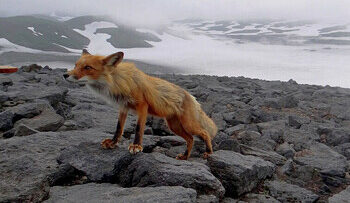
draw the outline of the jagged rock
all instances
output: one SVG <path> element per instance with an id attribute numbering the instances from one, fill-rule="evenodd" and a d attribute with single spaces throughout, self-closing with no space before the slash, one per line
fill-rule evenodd
<path id="1" fill-rule="evenodd" d="M 44 202 L 48 203 L 73 202 L 79 203 L 94 202 L 149 202 L 149 203 L 154 202 L 196 202 L 196 191 L 192 189 L 178 186 L 171 186 L 151 187 L 141 188 L 137 187 L 127 188 L 123 188 L 117 185 L 104 183 L 102 184 L 89 183 L 89 184 L 71 186 L 69 187 L 64 187 L 56 186 L 50 189 L 50 198 Z"/>
<path id="2" fill-rule="evenodd" d="M 219 203 L 219 199 L 216 196 L 212 195 L 200 195 L 197 199 L 196 203 Z"/>
<path id="3" fill-rule="evenodd" d="M 23 124 L 32 128 L 39 131 L 55 131 L 62 126 L 64 122 L 64 118 L 61 116 L 55 113 L 54 111 L 48 109 L 46 110 L 45 110 L 39 115 L 35 117 L 29 119 L 25 118 L 18 121 L 15 125 L 16 126 Z"/>
<path id="4" fill-rule="evenodd" d="M 308 124 L 310 123 L 310 119 L 305 117 L 301 117 L 293 115 L 289 115 L 291 116 L 288 116 L 288 125 L 295 128 L 299 129 L 303 124 Z"/>
<path id="5" fill-rule="evenodd" d="M 0 78 L 0 85 L 3 86 L 9 86 L 13 85 L 13 80 L 12 82 L 11 78 L 4 76 L 1 75 Z"/>
<path id="6" fill-rule="evenodd" d="M 348 159 L 350 159 L 350 143 L 346 143 L 342 144 L 338 146 L 337 145 L 334 149 L 339 153 L 346 157 Z"/>
<path id="7" fill-rule="evenodd" d="M 286 142 L 285 142 L 281 144 L 276 147 L 276 152 L 281 155 L 287 158 L 291 158 L 294 157 L 295 151 L 292 146 L 291 146 Z"/>
<path id="8" fill-rule="evenodd" d="M 268 188 L 270 195 L 277 199 L 278 201 L 285 202 L 314 202 L 318 200 L 319 196 L 310 191 L 300 187 L 296 185 L 289 184 L 284 182 L 276 181 L 268 181 L 263 185 Z"/>
<path id="9" fill-rule="evenodd" d="M 282 174 L 290 174 L 293 169 L 293 161 L 292 159 L 288 159 L 285 163 L 279 170 Z"/>
<path id="10" fill-rule="evenodd" d="M 3 133 L 2 136 L 4 138 L 9 138 L 14 136 L 16 129 L 13 128 Z"/>
<path id="11" fill-rule="evenodd" d="M 20 71 L 26 72 L 30 72 L 34 71 L 37 72 L 41 70 L 42 68 L 42 66 L 36 64 L 32 64 L 28 66 L 22 66 L 20 69 Z"/>
<path id="12" fill-rule="evenodd" d="M 90 131 L 74 131 L 61 133 L 49 132 L 45 132 L 23 137 L 14 137 L 10 139 L 1 140 L 0 145 L 0 150 L 1 154 L 0 159 L 0 202 L 38 202 L 43 200 L 48 194 L 50 185 L 54 184 L 59 179 L 64 179 L 65 177 L 70 175 L 66 168 L 60 168 L 56 160 L 61 150 L 74 145 L 78 145 L 82 142 L 95 142 L 100 143 L 103 138 L 108 135 L 92 130 Z M 64 171 L 60 173 L 63 169 Z"/>
<path id="13" fill-rule="evenodd" d="M 0 112 L 0 131 L 6 131 L 13 127 L 13 121 L 14 115 L 11 111 L 7 110 L 8 111 Z"/>
<path id="14" fill-rule="evenodd" d="M 252 156 L 247 156 L 231 151 L 220 150 L 215 152 L 208 159 L 208 164 L 211 170 L 215 176 L 221 180 L 226 190 L 226 196 L 237 196 L 250 191 L 256 187 L 258 183 L 268 177 L 272 176 L 274 170 L 274 166 L 271 162 L 265 161 L 260 158 Z"/>
<path id="15" fill-rule="evenodd" d="M 98 182 L 116 182 L 117 176 L 119 172 L 117 169 L 121 170 L 121 168 L 126 166 L 131 163 L 132 157 L 130 153 L 125 149 L 118 147 L 116 149 L 106 150 L 102 149 L 100 143 L 81 143 L 80 145 L 71 147 L 66 149 L 62 152 L 58 158 L 58 162 L 61 164 L 67 164 L 72 167 L 84 173 L 87 177 L 89 181 Z"/>
<path id="16" fill-rule="evenodd" d="M 298 106 L 299 101 L 296 97 L 289 95 L 290 96 L 285 96 L 280 99 L 278 100 L 280 101 L 278 101 L 281 106 L 281 107 L 286 108 L 293 108 Z"/>
<path id="17" fill-rule="evenodd" d="M 323 177 L 326 181 L 332 181 L 332 179 L 327 179 L 327 177 L 335 177 L 344 178 L 347 165 L 346 158 L 325 145 L 320 143 L 313 143 L 310 148 L 306 153 L 302 154 L 294 159 L 297 164 L 305 166 L 309 166 L 316 169 L 320 171 L 320 173 L 325 177 Z M 328 182 L 328 184 L 338 184 L 340 183 Z"/>
<path id="18" fill-rule="evenodd" d="M 199 163 L 176 160 L 159 153 L 144 154 L 138 154 L 127 168 L 120 173 L 120 183 L 124 186 L 132 187 L 159 186 L 172 186 L 176 185 L 196 189 L 198 194 L 212 194 L 220 198 L 222 198 L 225 192 L 225 190 L 220 181 L 211 174 L 208 167 Z"/>
<path id="19" fill-rule="evenodd" d="M 178 136 L 163 136 L 165 137 L 160 137 L 160 139 L 158 143 L 156 144 L 158 145 L 166 148 L 170 148 L 172 146 L 177 146 L 186 145 L 186 142 L 182 137 Z"/>
<path id="20" fill-rule="evenodd" d="M 20 124 L 20 125 L 16 127 L 15 131 L 14 136 L 26 136 L 40 132 L 27 126 L 23 124 Z"/>
<path id="21" fill-rule="evenodd" d="M 349 202 L 350 198 L 350 186 L 347 187 L 347 188 L 339 193 L 334 195 L 328 199 L 328 202 L 330 203 L 334 203 Z"/>
<path id="22" fill-rule="evenodd" d="M 251 193 L 246 195 L 247 201 L 250 203 L 279 203 L 279 201 L 272 197 L 268 195 L 260 194 L 255 194 Z"/>
<path id="23" fill-rule="evenodd" d="M 48 109 L 53 111 L 53 109 L 47 101 L 42 101 L 38 100 L 40 101 L 35 101 L 35 103 L 29 103 L 21 104 L 11 108 L 9 108 L 14 114 L 14 119 L 15 121 L 19 120 L 23 118 L 31 118 L 40 114 L 43 110 Z"/>
<path id="24" fill-rule="evenodd" d="M 50 104 L 54 106 L 56 104 L 64 99 L 64 97 L 68 90 L 66 88 L 55 86 L 43 86 L 39 83 L 35 84 L 32 84 L 27 86 L 25 85 L 18 85 L 10 86 L 8 89 L 8 96 L 10 100 L 16 101 L 20 100 L 27 101 L 33 101 L 39 99 L 44 99 L 50 102 Z"/>
<path id="25" fill-rule="evenodd" d="M 222 140 L 223 141 L 219 142 L 217 146 L 215 146 L 215 149 L 218 150 L 229 150 L 237 152 L 240 152 L 240 146 L 239 142 L 235 139 L 231 138 L 226 138 L 228 139 Z"/>
<path id="26" fill-rule="evenodd" d="M 245 145 L 241 145 L 240 148 L 242 154 L 246 155 L 250 155 L 254 156 L 259 157 L 267 161 L 269 161 L 277 165 L 282 165 L 285 163 L 286 159 L 286 158 L 280 155 L 273 151 L 267 151 Z"/>
<path id="27" fill-rule="evenodd" d="M 225 133 L 230 136 L 235 135 L 236 135 L 242 131 L 245 130 L 245 125 L 243 124 L 238 124 L 240 125 L 236 125 L 232 127 L 230 127 L 225 129 Z"/>

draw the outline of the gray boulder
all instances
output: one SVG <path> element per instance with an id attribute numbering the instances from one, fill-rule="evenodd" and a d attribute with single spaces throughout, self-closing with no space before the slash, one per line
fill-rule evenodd
<path id="1" fill-rule="evenodd" d="M 272 197 L 268 195 L 262 194 L 255 194 L 251 193 L 246 195 L 246 198 L 249 203 L 279 203 L 279 201 Z"/>
<path id="2" fill-rule="evenodd" d="M 158 153 L 146 154 L 137 154 L 131 164 L 120 173 L 120 183 L 124 186 L 132 187 L 159 186 L 181 186 L 196 189 L 199 194 L 212 194 L 220 198 L 222 198 L 225 192 L 224 188 L 218 179 L 210 173 L 209 168 L 203 164 L 192 162 L 176 160 L 165 155 Z"/>
<path id="3" fill-rule="evenodd" d="M 27 136 L 33 134 L 40 132 L 27 126 L 23 124 L 20 124 L 15 130 L 14 136 Z"/>
<path id="4" fill-rule="evenodd" d="M 0 115 L 0 131 L 5 131 L 11 129 L 13 125 L 13 121 L 14 115 L 11 111 L 7 110 L 8 111 L 1 112 Z"/>
<path id="5" fill-rule="evenodd" d="M 319 196 L 310 191 L 300 187 L 296 185 L 292 185 L 284 182 L 276 181 L 266 181 L 264 185 L 269 191 L 270 195 L 277 199 L 278 201 L 285 202 L 306 202 L 304 203 L 310 202 L 310 203 L 314 202 L 318 200 Z"/>
<path id="6" fill-rule="evenodd" d="M 117 185 L 104 183 L 102 184 L 89 183 L 89 184 L 71 186 L 67 187 L 56 186 L 50 189 L 50 198 L 44 202 L 49 203 L 58 203 L 73 202 L 77 203 L 108 202 L 113 203 L 111 202 L 131 203 L 138 202 L 143 203 L 166 202 L 180 202 L 178 203 L 196 202 L 196 191 L 192 189 L 179 186 L 172 186 L 150 187 L 143 188 L 137 187 L 127 188 L 123 188 Z"/>
<path id="7" fill-rule="evenodd" d="M 20 126 L 18 125 L 23 124 L 32 128 L 39 131 L 55 131 L 62 126 L 64 122 L 64 118 L 56 113 L 55 111 L 48 109 L 46 109 L 39 115 L 35 117 L 27 119 L 27 118 L 22 119 L 17 122 L 16 122 L 15 126 Z"/>
<path id="8" fill-rule="evenodd" d="M 252 156 L 247 156 L 231 151 L 219 150 L 212 154 L 208 159 L 208 164 L 212 172 L 217 178 L 221 180 L 226 190 L 226 196 L 238 196 L 255 188 L 259 182 L 272 175 L 275 169 L 273 164 L 260 158 Z"/>
<path id="9" fill-rule="evenodd" d="M 99 182 L 116 182 L 119 171 L 117 169 L 121 170 L 124 166 L 125 167 L 132 162 L 132 157 L 130 153 L 126 149 L 122 149 L 117 146 L 117 149 L 107 150 L 102 149 L 100 143 L 88 143 L 84 142 L 77 146 L 73 146 L 64 150 L 57 159 L 60 164 L 67 164 L 75 169 L 80 171 L 84 173 L 87 177 L 88 181 Z"/>
<path id="10" fill-rule="evenodd" d="M 350 186 L 347 187 L 347 188 L 339 193 L 334 195 L 328 199 L 329 203 L 345 203 L 350 201 Z"/>
<path id="11" fill-rule="evenodd" d="M 315 142 L 317 143 L 313 143 L 308 151 L 300 156 L 295 157 L 295 162 L 300 165 L 305 166 L 309 166 L 318 170 L 319 170 L 322 175 L 326 178 L 330 176 L 332 177 L 336 176 L 341 178 L 345 176 L 345 174 L 347 166 L 346 158 L 342 155 L 333 150 L 329 147 L 323 144 L 319 143 Z"/>
<path id="12" fill-rule="evenodd" d="M 43 200 L 48 194 L 50 186 L 59 180 L 72 175 L 70 170 L 65 167 L 61 167 L 57 162 L 57 158 L 62 150 L 70 146 L 78 145 L 82 142 L 93 142 L 100 143 L 102 139 L 109 135 L 92 130 L 88 131 L 74 131 L 61 133 L 49 132 L 44 132 L 22 137 L 14 137 L 10 139 L 1 140 L 0 145 L 0 150 L 1 154 L 0 159 L 0 202 L 38 202 Z"/>
<path id="13" fill-rule="evenodd" d="M 285 142 L 281 144 L 276 147 L 276 152 L 281 155 L 287 158 L 293 158 L 295 153 L 295 151 L 291 145 L 286 142 Z"/>
<path id="14" fill-rule="evenodd" d="M 258 148 L 252 147 L 246 145 L 242 145 L 240 146 L 241 152 L 242 154 L 246 155 L 250 155 L 254 156 L 259 157 L 267 161 L 269 161 L 275 164 L 276 165 L 283 165 L 287 159 L 284 157 L 273 151 L 266 151 Z"/>

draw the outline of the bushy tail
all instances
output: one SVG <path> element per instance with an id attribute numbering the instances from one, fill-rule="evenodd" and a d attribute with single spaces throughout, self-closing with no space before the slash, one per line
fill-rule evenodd
<path id="1" fill-rule="evenodd" d="M 213 139 L 216 135 L 218 130 L 216 125 L 211 118 L 210 119 L 202 109 L 200 105 L 192 95 L 191 94 L 193 102 L 195 103 L 196 109 L 196 117 L 202 128 L 206 130 L 210 135 L 211 139 Z"/>

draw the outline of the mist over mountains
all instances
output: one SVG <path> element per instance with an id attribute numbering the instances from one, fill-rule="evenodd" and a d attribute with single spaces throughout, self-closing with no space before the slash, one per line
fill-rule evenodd
<path id="1" fill-rule="evenodd" d="M 71 68 L 84 47 L 92 53 L 105 55 L 119 51 L 125 51 L 125 58 L 178 69 L 185 73 L 237 76 L 241 76 L 272 80 L 285 80 L 294 79 L 296 82 L 350 87 L 347 77 L 350 75 L 348 68 L 350 64 L 346 58 L 350 52 L 350 24 L 342 22 L 331 23 L 301 20 L 208 20 L 191 18 L 183 20 L 175 20 L 170 23 L 155 27 L 139 26 L 104 16 L 85 16 L 73 17 L 55 13 L 51 15 L 35 15 L 0 17 L 0 64 L 18 66 L 30 63 L 48 64 L 55 68 Z"/>

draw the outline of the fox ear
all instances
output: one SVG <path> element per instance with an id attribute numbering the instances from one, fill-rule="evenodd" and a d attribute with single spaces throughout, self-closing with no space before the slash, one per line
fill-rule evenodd
<path id="1" fill-rule="evenodd" d="M 115 66 L 117 65 L 122 61 L 124 54 L 123 52 L 119 52 L 112 54 L 104 58 L 103 61 L 104 65 Z"/>
<path id="2" fill-rule="evenodd" d="M 92 55 L 85 49 L 82 50 L 82 55 Z"/>

